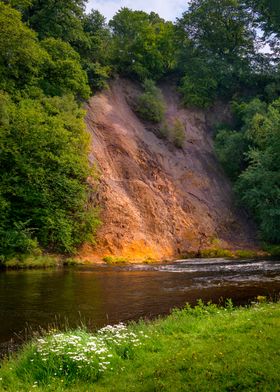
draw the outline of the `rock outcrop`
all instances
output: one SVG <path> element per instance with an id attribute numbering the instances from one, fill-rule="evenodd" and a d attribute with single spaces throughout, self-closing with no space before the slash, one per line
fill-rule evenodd
<path id="1" fill-rule="evenodd" d="M 101 207 L 101 216 L 103 224 L 98 233 L 97 244 L 94 249 L 87 249 L 83 252 L 89 258 L 102 257 L 110 254 L 137 260 L 150 257 L 158 259 L 171 258 L 188 251 L 197 251 L 218 243 L 220 247 L 232 249 L 255 247 L 255 231 L 243 212 L 235 207 L 231 185 L 215 157 L 210 124 L 228 115 L 227 111 L 221 107 L 215 112 L 207 113 L 197 110 L 190 110 L 182 107 L 176 90 L 166 84 L 161 87 L 167 107 L 166 122 L 171 125 L 178 118 L 185 127 L 186 138 L 182 149 L 176 147 L 170 142 L 159 138 L 135 115 L 129 103 L 139 91 L 138 87 L 129 81 L 120 79 L 112 82 L 110 89 L 93 97 L 88 104 L 86 120 L 88 130 L 92 135 L 91 159 L 99 168 L 101 173 L 98 197 Z"/>

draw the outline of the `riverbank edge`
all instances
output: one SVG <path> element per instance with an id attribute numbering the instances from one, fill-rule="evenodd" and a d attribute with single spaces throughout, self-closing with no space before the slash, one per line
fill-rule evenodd
<path id="1" fill-rule="evenodd" d="M 230 260 L 247 259 L 271 258 L 280 256 L 280 245 L 278 246 L 266 246 L 261 250 L 242 249 L 232 250 L 212 247 L 214 248 L 202 249 L 197 252 L 193 251 L 182 254 L 178 257 L 159 260 L 154 259 L 150 257 L 145 258 L 133 259 L 113 255 L 109 255 L 92 260 L 84 257 L 82 259 L 79 255 L 70 257 L 55 254 L 31 255 L 20 255 L 0 262 L 0 270 L 25 269 L 38 269 L 55 268 L 68 266 L 91 265 L 111 265 L 134 264 L 154 264 L 168 262 L 173 262 L 190 259 L 200 259 L 225 258 Z"/>
<path id="2" fill-rule="evenodd" d="M 66 354 L 59 355 L 51 345 L 46 345 L 50 350 L 50 355 L 44 351 L 38 350 L 43 339 L 50 341 L 61 332 L 54 330 L 29 342 L 17 353 L 0 363 L 0 391 L 28 391 L 34 388 L 39 391 L 87 391 L 94 386 L 94 391 L 105 391 L 180 390 L 184 391 L 275 390 L 280 386 L 280 360 L 279 327 L 280 303 L 267 303 L 265 297 L 260 297 L 251 306 L 235 308 L 229 299 L 224 308 L 211 304 L 205 305 L 200 301 L 194 309 L 188 305 L 183 309 L 174 309 L 170 315 L 153 321 L 142 321 L 128 325 L 126 334 L 128 338 L 119 345 L 108 343 L 110 354 L 109 365 L 102 371 L 93 372 L 89 377 L 88 373 L 82 371 L 83 364 L 77 360 L 69 366 L 69 359 Z M 72 337 L 82 336 L 85 342 L 97 335 L 81 330 L 64 332 L 67 341 Z M 65 373 L 64 363 L 68 364 L 71 374 Z M 98 366 L 95 356 L 92 364 Z M 139 340 L 142 344 L 133 344 Z M 241 389 L 235 388 L 238 384 Z"/>

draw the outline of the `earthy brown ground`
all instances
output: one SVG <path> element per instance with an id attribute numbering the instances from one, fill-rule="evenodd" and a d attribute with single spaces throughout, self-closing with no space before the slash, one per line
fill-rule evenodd
<path id="1" fill-rule="evenodd" d="M 131 82 L 121 79 L 112 82 L 110 89 L 93 97 L 88 104 L 86 120 L 88 130 L 92 135 L 91 159 L 100 167 L 101 176 L 98 197 L 103 210 L 101 214 L 103 225 L 99 231 L 95 250 L 88 247 L 83 250 L 83 256 L 91 260 L 111 254 L 137 260 L 149 257 L 158 259 L 175 257 L 187 251 L 195 251 L 215 245 L 230 249 L 255 247 L 255 235 L 254 230 L 247 220 L 243 212 L 234 207 L 234 203 L 231 185 L 217 161 L 214 152 L 210 125 L 219 119 L 224 120 L 228 115 L 227 111 L 221 107 L 206 114 L 197 110 L 190 110 L 182 107 L 175 89 L 165 84 L 162 87 L 167 109 L 166 120 L 170 125 L 177 117 L 185 125 L 186 139 L 182 150 L 174 147 L 172 143 L 159 139 L 134 113 L 128 103 L 137 93 L 137 87 Z"/>

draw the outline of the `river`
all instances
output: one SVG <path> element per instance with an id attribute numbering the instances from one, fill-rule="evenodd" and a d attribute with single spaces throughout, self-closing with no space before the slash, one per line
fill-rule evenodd
<path id="1" fill-rule="evenodd" d="M 230 297 L 236 305 L 249 303 L 259 295 L 277 298 L 280 292 L 280 260 L 241 260 L 235 261 L 223 259 L 191 259 L 170 263 L 149 265 L 95 266 L 84 266 L 43 270 L 0 271 L 0 352 L 7 352 L 9 340 L 19 341 L 34 330 L 54 324 L 61 326 L 65 324 L 75 327 L 83 323 L 93 329 L 109 324 L 142 318 L 150 318 L 162 314 L 167 314 L 173 307 L 181 307 L 187 302 L 194 304 L 200 298 L 206 301 L 218 302 Z"/>

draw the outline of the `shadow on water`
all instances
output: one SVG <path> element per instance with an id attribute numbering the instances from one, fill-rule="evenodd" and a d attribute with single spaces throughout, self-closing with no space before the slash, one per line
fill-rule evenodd
<path id="1" fill-rule="evenodd" d="M 212 300 L 217 303 L 222 299 L 231 298 L 236 305 L 248 303 L 258 295 L 262 295 L 274 298 L 280 294 L 280 261 L 272 260 L 245 260 L 231 261 L 223 259 L 204 259 L 194 260 L 190 259 L 167 264 L 145 265 L 101 266 L 88 266 L 51 270 L 7 271 L 0 271 L 0 352 L 7 352 L 8 342 L 17 335 L 24 336 L 24 331 L 27 326 L 33 330 L 38 330 L 40 326 L 44 328 L 54 323 L 63 324 L 63 320 L 67 320 L 68 327 L 75 327 L 82 321 L 93 329 L 98 328 L 106 324 L 143 318 L 150 318 L 160 314 L 166 314 L 174 307 L 181 307 L 187 302 L 194 304 L 200 298 L 206 301 Z"/>

